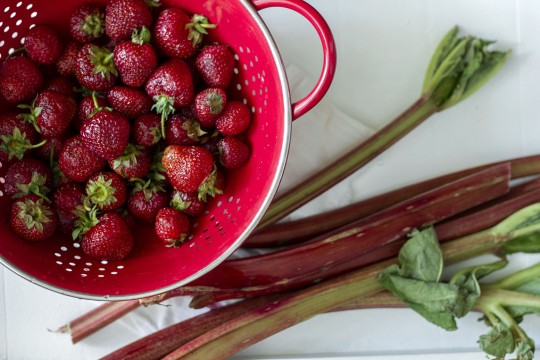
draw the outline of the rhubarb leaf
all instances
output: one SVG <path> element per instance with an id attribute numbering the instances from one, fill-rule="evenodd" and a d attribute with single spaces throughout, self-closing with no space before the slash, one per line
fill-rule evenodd
<path id="1" fill-rule="evenodd" d="M 504 359 L 505 355 L 513 353 L 515 349 L 515 343 L 514 336 L 512 332 L 507 326 L 502 323 L 498 323 L 498 324 L 492 327 L 488 333 L 481 335 L 478 342 L 481 349 L 488 354 L 494 356 L 499 359 Z"/>
<path id="2" fill-rule="evenodd" d="M 509 51 L 503 52 L 490 50 L 493 41 L 479 39 L 472 36 L 458 37 L 458 30 L 455 26 L 444 37 L 436 49 L 428 66 L 424 80 L 423 89 L 423 95 L 429 97 L 436 105 L 439 111 L 453 106 L 471 95 L 493 77 L 506 61 L 510 53 Z"/>
<path id="3" fill-rule="evenodd" d="M 443 257 L 437 239 L 435 231 L 431 227 L 421 231 L 413 231 L 409 240 L 403 245 L 398 257 L 398 265 L 392 265 L 379 274 L 379 282 L 427 320 L 447 330 L 453 330 L 457 328 L 453 313 L 454 305 L 459 302 L 460 292 L 459 286 L 439 282 L 443 266 Z"/>
<path id="4" fill-rule="evenodd" d="M 479 280 L 495 271 L 502 269 L 508 264 L 507 260 L 502 260 L 491 263 L 473 266 L 463 269 L 454 275 L 450 281 L 450 284 L 453 284 L 459 287 L 460 291 L 460 295 L 455 304 L 453 310 L 455 316 L 459 318 L 464 316 L 471 311 L 472 308 L 481 294 L 481 290 Z"/>
<path id="5" fill-rule="evenodd" d="M 441 276 L 443 268 L 443 256 L 437 240 L 436 234 L 433 228 L 429 227 L 421 231 L 415 230 L 411 233 L 410 238 L 401 248 L 398 259 L 400 265 L 399 270 L 400 276 L 418 280 L 438 282 Z"/>

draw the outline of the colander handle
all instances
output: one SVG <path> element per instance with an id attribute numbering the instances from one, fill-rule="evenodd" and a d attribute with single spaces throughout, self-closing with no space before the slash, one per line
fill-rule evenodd
<path id="1" fill-rule="evenodd" d="M 327 23 L 317 10 L 303 0 L 251 0 L 257 10 L 273 7 L 283 7 L 294 11 L 305 17 L 314 27 L 322 43 L 323 57 L 323 61 L 322 70 L 318 80 L 314 87 L 307 96 L 292 104 L 293 114 L 292 118 L 295 120 L 313 108 L 324 96 L 328 90 L 332 82 L 335 73 L 336 63 L 336 50 L 333 35 Z"/>

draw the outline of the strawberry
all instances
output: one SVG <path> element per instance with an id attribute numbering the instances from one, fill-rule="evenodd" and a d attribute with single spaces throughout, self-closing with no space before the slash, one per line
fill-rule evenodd
<path id="1" fill-rule="evenodd" d="M 77 182 L 82 182 L 86 181 L 96 172 L 104 168 L 106 164 L 105 160 L 100 158 L 87 148 L 84 145 L 83 139 L 79 135 L 66 139 L 58 158 L 58 165 L 61 172 L 70 179 Z"/>
<path id="2" fill-rule="evenodd" d="M 171 207 L 167 207 L 159 210 L 156 216 L 155 223 L 155 231 L 158 238 L 164 242 L 167 247 L 179 247 L 188 237 L 191 226 L 189 218 L 183 213 Z"/>
<path id="3" fill-rule="evenodd" d="M 49 193 L 52 188 L 52 179 L 53 179 L 51 170 L 47 164 L 39 160 L 31 158 L 26 158 L 12 164 L 7 171 L 5 176 L 4 191 L 7 196 L 13 198 L 18 198 L 29 194 L 33 194 L 44 197 Z"/>
<path id="4" fill-rule="evenodd" d="M 107 95 L 107 99 L 111 107 L 128 118 L 132 119 L 150 112 L 152 107 L 153 103 L 149 96 L 144 91 L 130 87 L 117 85 L 110 89 Z"/>
<path id="5" fill-rule="evenodd" d="M 53 201 L 58 217 L 59 227 L 62 233 L 71 234 L 75 227 L 75 222 L 78 217 L 76 213 L 77 208 L 83 205 L 84 193 L 81 184 L 77 183 L 68 183 L 61 186 L 53 193 Z"/>
<path id="6" fill-rule="evenodd" d="M 157 18 L 153 31 L 157 48 L 162 55 L 169 57 L 178 57 L 186 59 L 193 55 L 202 41 L 205 34 L 207 34 L 207 29 L 217 27 L 213 24 L 210 24 L 207 18 L 201 15 L 195 15 L 191 18 L 185 11 L 179 8 L 169 8 L 162 11 Z"/>
<path id="7" fill-rule="evenodd" d="M 36 156 L 43 160 L 47 162 L 51 161 L 51 159 L 56 160 L 62 148 L 65 138 L 64 136 L 60 136 L 42 140 L 44 144 L 36 149 L 34 152 Z"/>
<path id="8" fill-rule="evenodd" d="M 0 92 L 7 102 L 14 104 L 31 101 L 37 94 L 43 85 L 43 78 L 42 74 L 35 63 L 26 57 L 20 56 L 10 57 L 0 63 Z"/>
<path id="9" fill-rule="evenodd" d="M 141 178 L 145 177 L 150 169 L 152 160 L 152 155 L 149 149 L 139 147 L 133 144 L 129 144 L 126 149 L 123 155 L 113 160 L 109 160 L 109 166 L 119 175 L 126 179 Z"/>
<path id="10" fill-rule="evenodd" d="M 76 129 L 79 131 L 83 123 L 84 123 L 100 109 L 109 107 L 108 101 L 94 92 L 91 93 L 93 94 L 85 96 L 80 102 L 79 105 L 79 111 L 74 123 Z"/>
<path id="11" fill-rule="evenodd" d="M 222 191 L 215 187 L 216 174 L 213 156 L 207 149 L 199 146 L 186 146 L 170 145 L 165 149 L 162 161 L 168 176 L 174 188 L 182 192 L 189 192 L 198 191 L 199 198 L 206 200 L 206 194 L 214 196 Z"/>
<path id="12" fill-rule="evenodd" d="M 133 141 L 136 145 L 148 148 L 158 143 L 161 139 L 161 132 L 160 127 L 161 119 L 159 115 L 155 114 L 144 114 L 146 115 L 139 116 L 134 122 L 132 126 L 132 137 Z"/>
<path id="13" fill-rule="evenodd" d="M 90 43 L 85 45 L 79 50 L 76 61 L 75 72 L 77 79 L 82 86 L 94 91 L 105 91 L 113 87 L 119 74 L 114 66 L 113 53 L 105 47 L 100 48 L 99 46 Z"/>
<path id="14" fill-rule="evenodd" d="M 200 92 L 195 96 L 194 103 L 195 111 L 202 127 L 208 129 L 215 126 L 215 121 L 226 105 L 227 101 L 227 97 L 225 91 L 219 88 L 207 88 Z"/>
<path id="15" fill-rule="evenodd" d="M 81 47 L 81 45 L 75 42 L 71 41 L 66 44 L 62 54 L 57 61 L 55 65 L 56 69 L 60 75 L 67 76 L 75 76 L 76 72 L 76 65 L 77 57 Z"/>
<path id="16" fill-rule="evenodd" d="M 155 70 L 146 83 L 145 88 L 149 96 L 154 100 L 155 104 L 153 107 L 157 113 L 162 115 L 162 135 L 164 136 L 165 132 L 164 125 L 166 120 L 176 109 L 190 104 L 194 95 L 194 86 L 190 70 L 187 64 L 182 59 L 175 58 L 166 62 Z"/>
<path id="17" fill-rule="evenodd" d="M 133 191 L 128 199 L 128 209 L 132 215 L 141 220 L 151 223 L 155 221 L 155 218 L 159 210 L 169 205 L 170 195 L 160 186 L 149 180 L 145 183 L 137 183 Z"/>
<path id="18" fill-rule="evenodd" d="M 116 261 L 121 260 L 128 256 L 134 245 L 134 238 L 129 228 L 121 215 L 115 212 L 107 212 L 98 217 L 94 215 L 96 223 L 83 234 L 81 242 L 82 250 L 86 255 L 96 259 L 110 261 Z"/>
<path id="19" fill-rule="evenodd" d="M 180 115 L 173 115 L 166 124 L 165 137 L 165 143 L 168 145 L 197 145 L 200 141 L 200 137 L 207 133 L 202 130 L 199 122 L 198 121 L 186 118 Z"/>
<path id="20" fill-rule="evenodd" d="M 76 41 L 80 43 L 87 43 L 95 41 L 101 38 L 105 30 L 105 14 L 102 8 L 96 5 L 90 4 L 83 4 L 85 5 L 78 6 L 72 13 L 69 19 L 69 29 L 71 37 Z"/>
<path id="21" fill-rule="evenodd" d="M 251 113 L 248 107 L 243 103 L 239 101 L 230 101 L 216 120 L 216 128 L 222 135 L 231 136 L 238 135 L 246 131 L 250 124 L 251 120 Z"/>
<path id="22" fill-rule="evenodd" d="M 218 144 L 219 154 L 219 158 L 222 165 L 227 169 L 235 169 L 240 167 L 245 164 L 248 160 L 251 153 L 250 149 L 247 144 L 243 141 L 236 137 L 231 137 L 227 136 L 219 140 Z"/>
<path id="23" fill-rule="evenodd" d="M 27 154 L 30 149 L 44 145 L 43 143 L 32 145 L 38 141 L 38 135 L 33 126 L 20 118 L 17 112 L 0 113 L 0 161 L 5 162 L 14 158 L 20 160 Z"/>
<path id="24" fill-rule="evenodd" d="M 158 66 L 158 61 L 156 53 L 152 45 L 149 44 L 150 38 L 150 32 L 146 27 L 142 27 L 140 32 L 134 29 L 131 41 L 124 41 L 115 46 L 114 53 L 114 62 L 119 74 L 121 81 L 126 85 L 137 88 L 142 86 Z"/>
<path id="25" fill-rule="evenodd" d="M 75 87 L 76 89 L 77 84 L 74 78 L 65 76 L 57 76 L 48 80 L 47 84 L 43 90 L 50 90 L 58 92 L 71 98 L 75 100 L 76 98 Z"/>
<path id="26" fill-rule="evenodd" d="M 88 181 L 86 185 L 86 197 L 90 204 L 96 205 L 98 209 L 105 212 L 119 209 L 126 202 L 126 182 L 117 174 L 110 171 L 102 171 L 93 175 Z"/>
<path id="27" fill-rule="evenodd" d="M 114 111 L 104 110 L 100 110 L 81 126 L 80 132 L 82 140 L 87 148 L 103 159 L 109 160 L 113 160 L 122 155 L 128 145 L 130 133 L 130 125 L 126 117 L 119 113 Z"/>
<path id="28" fill-rule="evenodd" d="M 43 25 L 37 25 L 29 30 L 26 35 L 24 45 L 29 58 L 39 64 L 53 64 L 61 57 L 63 50 L 63 44 L 57 32 L 49 26 Z"/>
<path id="29" fill-rule="evenodd" d="M 170 206 L 191 216 L 197 216 L 201 215 L 204 211 L 206 207 L 206 203 L 200 199 L 199 199 L 197 191 L 188 193 L 177 191 L 179 190 L 173 190 L 171 199 Z"/>
<path id="30" fill-rule="evenodd" d="M 56 229 L 58 221 L 55 212 L 51 205 L 38 196 L 31 194 L 24 197 L 18 200 L 12 205 L 10 217 L 10 226 L 17 235 L 25 240 L 34 242 L 45 240 L 53 235 Z"/>
<path id="31" fill-rule="evenodd" d="M 205 46 L 197 56 L 196 61 L 196 66 L 203 80 L 208 87 L 216 87 L 224 89 L 228 87 L 234 74 L 235 59 L 233 54 L 227 45 L 219 44 Z"/>
<path id="32" fill-rule="evenodd" d="M 45 138 L 49 138 L 58 136 L 64 133 L 68 128 L 71 122 L 75 117 L 77 113 L 77 105 L 74 99 L 56 91 L 46 90 L 38 94 L 32 105 L 20 105 L 18 108 L 29 109 L 30 113 L 22 115 L 25 120 L 32 124 L 41 135 Z"/>
<path id="33" fill-rule="evenodd" d="M 134 29 L 140 29 L 144 26 L 150 29 L 153 21 L 152 13 L 144 0 L 109 0 L 107 3 L 105 13 L 105 30 L 107 35 L 113 40 L 118 42 L 127 39 L 131 36 Z"/>

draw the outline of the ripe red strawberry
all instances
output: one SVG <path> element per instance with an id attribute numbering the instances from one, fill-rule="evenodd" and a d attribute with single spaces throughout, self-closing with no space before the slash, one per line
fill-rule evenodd
<path id="1" fill-rule="evenodd" d="M 200 141 L 200 137 L 207 133 L 202 130 L 199 122 L 198 121 L 186 118 L 180 115 L 174 115 L 166 122 L 165 139 L 165 143 L 168 145 L 197 145 Z"/>
<path id="2" fill-rule="evenodd" d="M 10 226 L 17 235 L 28 241 L 41 241 L 45 240 L 53 235 L 56 229 L 58 221 L 54 210 L 51 205 L 38 196 L 32 194 L 24 197 L 18 200 L 12 205 L 10 217 Z"/>
<path id="3" fill-rule="evenodd" d="M 154 100 L 155 104 L 153 108 L 157 113 L 162 115 L 162 135 L 164 135 L 164 124 L 166 119 L 178 108 L 190 105 L 194 95 L 194 86 L 190 70 L 187 64 L 179 58 L 175 58 L 166 62 L 155 70 L 146 83 L 145 88 L 149 96 Z"/>
<path id="4" fill-rule="evenodd" d="M 214 127 L 216 119 L 225 107 L 227 102 L 227 97 L 225 91 L 219 88 L 207 88 L 200 92 L 195 96 L 194 103 L 195 111 L 202 127 L 206 129 Z"/>
<path id="5" fill-rule="evenodd" d="M 81 137 L 86 147 L 100 157 L 107 160 L 113 160 L 123 154 L 129 142 L 130 130 L 130 124 L 126 117 L 117 112 L 106 110 L 101 110 L 92 116 L 89 120 L 82 124 L 80 131 Z"/>
<path id="6" fill-rule="evenodd" d="M 74 78 L 65 76 L 57 76 L 48 80 L 47 84 L 43 90 L 50 90 L 55 91 L 74 99 L 75 101 L 76 97 L 75 88 L 78 86 Z"/>
<path id="7" fill-rule="evenodd" d="M 81 245 L 83 251 L 86 255 L 99 260 L 114 261 L 121 260 L 128 256 L 134 245 L 134 241 L 132 233 L 121 215 L 115 212 L 107 212 L 97 218 L 97 223 L 88 230 L 82 236 Z"/>
<path id="8" fill-rule="evenodd" d="M 105 30 L 107 35 L 113 40 L 118 42 L 130 38 L 134 29 L 140 29 L 144 26 L 150 29 L 153 21 L 151 12 L 144 0 L 108 0 L 105 13 Z"/>
<path id="9" fill-rule="evenodd" d="M 173 190 L 172 197 L 170 202 L 170 206 L 191 216 L 197 216 L 201 215 L 204 211 L 206 207 L 206 202 L 202 201 L 198 196 L 198 192 L 188 192 L 190 193 L 181 192 L 177 190 Z"/>
<path id="10" fill-rule="evenodd" d="M 24 45 L 29 58 L 35 62 L 41 64 L 53 64 L 61 57 L 63 50 L 63 44 L 57 32 L 47 25 L 37 25 L 29 30 L 26 35 Z"/>
<path id="11" fill-rule="evenodd" d="M 251 120 L 251 113 L 248 107 L 243 103 L 239 101 L 230 101 L 216 120 L 216 128 L 222 135 L 231 136 L 238 135 L 246 131 L 250 124 Z"/>
<path id="12" fill-rule="evenodd" d="M 216 87 L 224 89 L 228 87 L 234 74 L 235 59 L 233 54 L 230 50 L 228 46 L 220 44 L 205 46 L 198 55 L 196 59 L 196 66 L 203 79 L 207 86 L 212 87 Z"/>
<path id="13" fill-rule="evenodd" d="M 183 146 L 171 145 L 165 149 L 162 161 L 168 176 L 174 188 L 182 192 L 190 192 L 197 191 L 201 199 L 206 200 L 206 194 L 213 196 L 221 191 L 215 188 L 216 175 L 214 161 L 212 154 L 205 148 L 198 146 Z"/>
<path id="14" fill-rule="evenodd" d="M 25 158 L 12 164 L 9 168 L 5 176 L 4 191 L 7 196 L 11 198 L 18 198 L 30 194 L 34 194 L 40 196 L 46 196 L 52 188 L 52 182 L 53 178 L 51 170 L 47 164 L 39 160 L 31 158 Z"/>
<path id="15" fill-rule="evenodd" d="M 110 171 L 102 171 L 93 175 L 88 181 L 86 185 L 86 198 L 89 203 L 97 206 L 103 212 L 118 210 L 126 201 L 126 182 L 117 174 Z"/>
<path id="16" fill-rule="evenodd" d="M 103 9 L 97 5 L 89 4 L 85 4 L 76 8 L 71 15 L 69 21 L 69 28 L 71 37 L 79 43 L 89 43 L 98 40 L 104 34 L 105 28 L 105 14 Z"/>
<path id="17" fill-rule="evenodd" d="M 58 216 L 58 222 L 60 231 L 65 234 L 71 234 L 75 227 L 75 222 L 78 217 L 76 213 L 77 208 L 83 205 L 84 194 L 82 185 L 78 183 L 69 183 L 61 185 L 54 193 L 52 200 Z"/>
<path id="18" fill-rule="evenodd" d="M 133 144 L 129 144 L 126 149 L 123 155 L 113 160 L 109 160 L 109 166 L 119 175 L 126 179 L 142 178 L 146 176 L 150 169 L 152 160 L 152 154 L 149 149 L 141 148 Z"/>
<path id="19" fill-rule="evenodd" d="M 76 63 L 77 57 L 81 47 L 81 45 L 75 42 L 71 41 L 66 44 L 62 54 L 56 63 L 56 69 L 60 75 L 67 76 L 75 76 L 76 72 Z"/>
<path id="20" fill-rule="evenodd" d="M 80 101 L 79 105 L 79 109 L 78 116 L 75 118 L 74 125 L 77 130 L 81 130 L 80 129 L 83 123 L 84 123 L 100 109 L 104 108 L 109 107 L 108 101 L 94 92 L 90 95 L 87 95 Z"/>
<path id="21" fill-rule="evenodd" d="M 0 63 L 0 92 L 7 102 L 13 104 L 17 104 L 30 101 L 35 98 L 38 92 L 43 86 L 43 78 L 42 74 L 35 63 L 26 57 L 20 56 L 11 57 Z"/>
<path id="22" fill-rule="evenodd" d="M 134 190 L 128 198 L 128 208 L 131 214 L 139 219 L 149 223 L 153 223 L 159 210 L 169 205 L 170 195 L 166 192 L 158 185 L 156 185 L 150 181 L 144 184 L 138 183 Z"/>
<path id="23" fill-rule="evenodd" d="M 106 164 L 105 160 L 99 157 L 87 148 L 85 146 L 81 136 L 78 135 L 66 140 L 59 155 L 58 162 L 59 168 L 64 175 L 70 179 L 77 182 L 82 182 L 86 181 L 96 172 L 104 168 Z"/>
<path id="24" fill-rule="evenodd" d="M 158 61 L 156 53 L 152 45 L 149 44 L 150 38 L 150 31 L 144 26 L 139 33 L 136 28 L 133 33 L 131 41 L 124 41 L 115 46 L 114 53 L 114 62 L 122 82 L 127 85 L 135 88 L 143 86 L 146 81 L 158 66 Z"/>
<path id="25" fill-rule="evenodd" d="M 71 122 L 75 117 L 77 113 L 77 105 L 74 99 L 56 91 L 46 90 L 38 94 L 32 105 L 22 105 L 18 107 L 29 109 L 30 113 L 22 115 L 25 120 L 31 123 L 44 138 L 49 138 L 58 136 L 64 133 L 68 128 Z"/>
<path id="26" fill-rule="evenodd" d="M 178 247 L 188 238 L 191 227 L 190 219 L 183 213 L 171 207 L 167 207 L 159 210 L 156 216 L 155 223 L 155 231 L 158 238 L 164 242 L 167 247 Z"/>
<path id="27" fill-rule="evenodd" d="M 133 119 L 139 116 L 149 113 L 151 110 L 153 103 L 149 96 L 143 90 L 118 85 L 111 88 L 107 94 L 107 99 L 111 107 L 118 112 L 130 119 Z"/>
<path id="28" fill-rule="evenodd" d="M 48 163 L 51 159 L 56 160 L 58 157 L 62 148 L 65 138 L 64 136 L 60 136 L 47 139 L 42 139 L 45 143 L 34 151 L 35 155 Z"/>
<path id="29" fill-rule="evenodd" d="M 80 84 L 89 89 L 95 91 L 105 91 L 113 87 L 119 74 L 114 66 L 113 53 L 105 47 L 101 48 L 94 44 L 85 44 L 79 51 L 76 61 L 75 74 Z"/>
<path id="30" fill-rule="evenodd" d="M 133 141 L 136 145 L 148 148 L 158 143 L 161 138 L 161 119 L 159 115 L 155 114 L 144 114 L 146 115 L 139 116 L 134 122 L 132 126 L 132 137 Z"/>
<path id="31" fill-rule="evenodd" d="M 219 140 L 218 144 L 219 152 L 219 156 L 221 164 L 227 169 L 235 169 L 240 167 L 246 163 L 250 157 L 251 153 L 250 149 L 247 144 L 243 141 L 236 137 L 231 137 L 227 136 Z"/>
<path id="32" fill-rule="evenodd" d="M 207 33 L 207 29 L 217 27 L 213 24 L 210 24 L 207 18 L 201 15 L 195 15 L 191 18 L 185 11 L 179 8 L 169 8 L 162 11 L 157 18 L 153 31 L 156 45 L 161 54 L 168 57 L 178 57 L 186 59 L 193 55 L 203 40 L 203 36 Z"/>
<path id="33" fill-rule="evenodd" d="M 42 143 L 34 145 L 38 139 L 38 134 L 32 125 L 26 122 L 20 118 L 18 113 L 11 111 L 11 112 L 0 113 L 0 161 L 4 162 L 9 160 L 16 159 L 20 160 L 27 154 L 30 149 L 43 145 Z"/>

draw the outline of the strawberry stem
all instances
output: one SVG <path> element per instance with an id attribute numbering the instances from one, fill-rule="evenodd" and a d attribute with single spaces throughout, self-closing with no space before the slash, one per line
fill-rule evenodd
<path id="1" fill-rule="evenodd" d="M 189 30 L 188 39 L 192 41 L 193 47 L 197 46 L 202 42 L 204 35 L 208 35 L 207 29 L 213 29 L 218 26 L 210 23 L 208 19 L 204 15 L 196 14 L 192 18 L 192 22 L 185 25 L 185 29 Z"/>
<path id="2" fill-rule="evenodd" d="M 105 15 L 96 10 L 95 12 L 90 15 L 86 17 L 83 23 L 82 30 L 85 34 L 94 38 L 99 38 L 103 34 L 105 29 L 104 26 L 105 19 Z"/>
<path id="3" fill-rule="evenodd" d="M 40 114 L 43 108 L 41 107 L 34 107 L 35 99 L 34 100 L 30 105 L 25 104 L 21 104 L 17 106 L 18 108 L 26 110 L 30 110 L 28 114 L 22 114 L 18 115 L 18 117 L 29 123 L 34 126 L 35 130 L 39 133 L 41 133 L 41 129 L 37 123 L 37 118 Z"/>
<path id="4" fill-rule="evenodd" d="M 104 207 L 108 206 L 117 201 L 117 199 L 114 195 L 117 189 L 112 185 L 112 179 L 106 181 L 104 177 L 105 176 L 101 175 L 95 180 L 89 180 L 86 187 L 87 197 L 88 201 L 96 206 L 101 209 Z"/>
<path id="5" fill-rule="evenodd" d="M 101 48 L 96 45 L 92 45 L 89 51 L 89 54 L 91 62 L 94 66 L 93 74 L 101 74 L 102 77 L 109 79 L 112 74 L 116 76 L 118 75 L 117 69 L 115 68 L 113 59 L 114 53 L 110 50 L 104 47 Z"/>
<path id="6" fill-rule="evenodd" d="M 12 160 L 14 157 L 19 160 L 23 159 L 26 150 L 30 149 L 34 149 L 44 145 L 48 141 L 46 140 L 34 145 L 26 138 L 26 133 L 22 133 L 18 127 L 16 127 L 12 134 L 5 134 L 0 136 L 0 150 L 8 154 L 8 160 Z"/>
<path id="7" fill-rule="evenodd" d="M 136 44 L 141 45 L 150 43 L 151 35 L 151 34 L 147 27 L 143 26 L 142 27 L 140 31 L 140 32 L 136 29 L 133 30 L 132 37 L 132 42 Z"/>
<path id="8" fill-rule="evenodd" d="M 152 110 L 156 110 L 156 113 L 161 114 L 161 128 L 162 138 L 165 139 L 165 123 L 168 119 L 170 115 L 174 113 L 176 110 L 174 106 L 174 98 L 171 97 L 165 94 L 162 94 L 154 97 L 155 104 L 152 106 Z"/>

